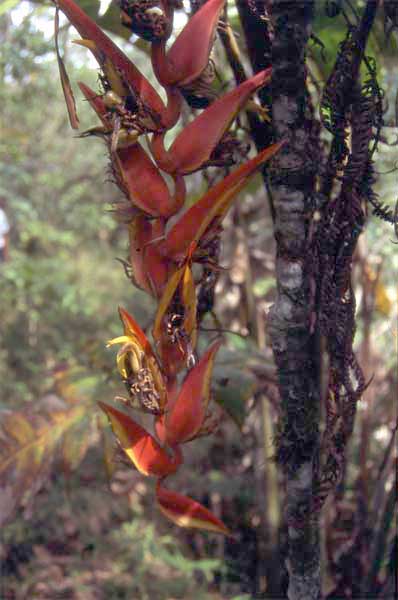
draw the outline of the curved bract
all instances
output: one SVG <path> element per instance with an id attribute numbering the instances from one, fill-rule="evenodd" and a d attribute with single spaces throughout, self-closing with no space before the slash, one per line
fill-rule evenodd
<path id="1" fill-rule="evenodd" d="M 208 160 L 215 147 L 229 128 L 234 119 L 255 91 L 270 81 L 271 75 L 271 68 L 260 72 L 214 102 L 185 127 L 166 152 L 164 148 L 164 133 L 154 134 L 151 145 L 152 152 L 156 161 L 163 170 L 169 173 L 187 174 L 197 170 Z"/>
<path id="2" fill-rule="evenodd" d="M 56 4 L 78 31 L 83 39 L 91 40 L 96 45 L 91 50 L 101 68 L 106 61 L 110 61 L 113 66 L 119 73 L 126 85 L 131 86 L 144 103 L 148 105 L 155 113 L 161 115 L 165 108 L 164 104 L 160 96 L 157 92 L 139 70 L 117 46 L 79 6 L 72 0 L 57 0 Z"/>
<path id="3" fill-rule="evenodd" d="M 219 270 L 218 255 L 211 248 L 217 246 L 222 221 L 235 199 L 253 174 L 282 147 L 282 143 L 274 144 L 238 167 L 206 192 L 195 204 L 186 208 L 186 175 L 212 164 L 223 167 L 235 164 L 233 154 L 240 141 L 229 129 L 235 118 L 258 89 L 270 81 L 271 69 L 261 71 L 220 97 L 210 89 L 206 74 L 211 68 L 210 55 L 220 16 L 226 0 L 207 0 L 191 18 L 167 51 L 166 44 L 173 22 L 173 6 L 162 2 L 161 14 L 152 11 L 148 21 L 147 4 L 121 2 L 123 23 L 152 44 L 151 55 L 153 71 L 159 85 L 155 88 L 119 48 L 73 0 L 57 0 L 57 4 L 83 38 L 77 42 L 92 52 L 100 67 L 100 88 L 97 92 L 80 81 L 80 90 L 99 119 L 99 124 L 82 132 L 79 137 L 95 136 L 103 140 L 108 151 L 111 173 L 123 196 L 123 201 L 115 204 L 116 216 L 128 228 L 128 261 L 123 261 L 126 273 L 132 282 L 156 302 L 151 330 L 153 343 L 128 311 L 119 308 L 122 330 L 119 336 L 109 341 L 108 346 L 117 346 L 116 369 L 127 391 L 122 410 L 99 401 L 123 452 L 143 475 L 157 477 L 156 498 L 160 511 L 177 525 L 229 535 L 229 529 L 203 505 L 164 486 L 165 478 L 173 475 L 183 463 L 181 445 L 208 434 L 218 425 L 211 412 L 213 366 L 222 341 L 218 338 L 199 356 L 197 343 L 202 309 L 198 299 L 212 269 Z M 180 129 L 167 151 L 164 146 L 165 137 L 180 118 L 183 100 L 181 92 L 192 94 L 197 86 L 205 85 L 206 108 Z M 58 54 L 62 81 L 69 110 L 73 107 L 74 99 L 63 63 Z M 129 414 L 134 409 L 152 416 L 154 433 L 149 431 Z M 77 115 L 73 114 L 73 127 L 78 125 Z"/>
<path id="4" fill-rule="evenodd" d="M 163 85 L 186 85 L 198 78 L 208 63 L 220 14 L 225 4 L 225 0 L 208 0 L 195 12 L 167 52 L 164 41 L 152 43 L 152 63 L 158 79 Z"/>

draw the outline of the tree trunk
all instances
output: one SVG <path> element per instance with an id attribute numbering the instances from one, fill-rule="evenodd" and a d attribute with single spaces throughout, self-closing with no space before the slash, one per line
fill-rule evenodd
<path id="1" fill-rule="evenodd" d="M 288 600 L 317 600 L 320 596 L 320 551 L 318 521 L 312 509 L 313 492 L 318 463 L 319 445 L 319 431 L 320 377 L 318 336 L 314 326 L 313 288 L 310 273 L 308 251 L 311 233 L 311 219 L 316 171 L 319 160 L 318 136 L 306 84 L 305 50 L 310 35 L 314 6 L 313 0 L 272 0 L 269 5 L 272 28 L 271 62 L 274 70 L 271 89 L 273 122 L 276 138 L 286 140 L 286 145 L 274 160 L 269 170 L 275 216 L 277 298 L 268 316 L 268 329 L 277 366 L 282 412 L 277 439 L 277 459 L 286 477 L 286 499 L 285 516 L 288 527 L 289 550 L 287 562 L 289 577 Z"/>

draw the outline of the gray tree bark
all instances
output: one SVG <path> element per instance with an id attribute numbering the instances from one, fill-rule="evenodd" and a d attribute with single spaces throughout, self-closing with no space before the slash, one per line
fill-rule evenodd
<path id="1" fill-rule="evenodd" d="M 282 414 L 277 439 L 277 459 L 286 476 L 286 497 L 285 516 L 288 526 L 289 549 L 287 563 L 289 574 L 288 600 L 317 600 L 321 597 L 320 584 L 320 550 L 318 521 L 312 509 L 312 502 L 318 462 L 319 446 L 319 433 L 318 429 L 320 397 L 319 382 L 320 377 L 318 336 L 314 326 L 313 289 L 308 251 L 311 233 L 311 223 L 316 171 L 319 160 L 318 136 L 306 84 L 306 46 L 311 33 L 314 5 L 314 0 L 271 0 L 268 5 L 271 17 L 272 31 L 271 61 L 273 68 L 271 92 L 272 104 L 272 116 L 276 139 L 286 139 L 286 145 L 271 164 L 269 171 L 275 215 L 277 298 L 268 316 L 268 328 L 278 372 Z"/>

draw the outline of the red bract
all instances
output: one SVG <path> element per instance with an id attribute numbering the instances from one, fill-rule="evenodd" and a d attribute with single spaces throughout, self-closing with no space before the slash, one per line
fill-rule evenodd
<path id="1" fill-rule="evenodd" d="M 194 439 L 201 429 L 204 423 L 210 398 L 211 377 L 216 353 L 220 349 L 221 342 L 217 341 L 210 347 L 195 366 L 189 372 L 182 385 L 181 389 L 173 402 L 168 404 L 167 411 L 157 419 L 156 430 L 159 439 L 172 447 Z"/>
<path id="2" fill-rule="evenodd" d="M 181 176 L 175 175 L 174 180 L 175 185 L 174 193 L 170 194 L 169 189 L 159 170 L 151 160 L 140 144 L 133 138 L 130 144 L 126 144 L 123 148 L 118 147 L 113 157 L 114 169 L 118 172 L 119 182 L 123 187 L 126 194 L 133 204 L 149 215 L 168 218 L 178 211 L 183 205 L 186 193 L 184 180 Z M 109 112 L 102 97 L 96 93 L 83 83 L 79 81 L 79 86 L 86 98 L 101 120 L 106 131 L 112 133 L 112 123 L 109 117 Z"/>
<path id="3" fill-rule="evenodd" d="M 145 353 L 153 355 L 153 353 L 149 342 L 145 334 L 138 324 L 133 318 L 127 311 L 120 307 L 119 308 L 119 315 L 123 325 L 124 329 L 124 335 L 134 339 L 139 343 Z"/>
<path id="4" fill-rule="evenodd" d="M 163 449 L 155 439 L 129 416 L 107 404 L 99 402 L 99 405 L 109 418 L 112 428 L 122 448 L 126 454 L 140 472 L 145 475 L 150 475 L 158 477 L 163 477 L 175 472 L 182 461 L 182 457 L 180 452 L 176 452 L 172 454 Z"/>
<path id="5" fill-rule="evenodd" d="M 119 310 L 124 334 L 109 341 L 108 346 L 120 345 L 116 358 L 117 369 L 127 390 L 128 397 L 123 400 L 128 409 L 137 409 L 153 416 L 157 439 L 126 413 L 106 404 L 100 403 L 124 452 L 141 473 L 158 478 L 156 493 L 159 509 L 178 526 L 198 528 L 227 535 L 230 531 L 209 510 L 194 500 L 166 489 L 160 482 L 177 470 L 182 463 L 181 445 L 210 432 L 209 407 L 213 366 L 222 341 L 216 340 L 199 359 L 196 349 L 201 310 L 198 300 L 212 269 L 218 269 L 214 238 L 219 235 L 223 218 L 238 194 L 256 170 L 279 150 L 281 143 L 269 147 L 237 168 L 183 212 L 186 196 L 185 175 L 209 165 L 228 166 L 240 140 L 228 131 L 232 122 L 254 92 L 270 81 L 271 69 L 258 73 L 228 93 L 210 103 L 217 94 L 210 90 L 206 73 L 217 24 L 226 0 L 209 0 L 195 13 L 167 52 L 165 39 L 170 35 L 173 8 L 169 2 L 161 3 L 161 13 L 146 15 L 147 4 L 131 3 L 127 0 L 121 3 L 124 23 L 152 43 L 152 66 L 168 102 L 166 107 L 161 96 L 129 59 L 72 0 L 58 0 L 59 8 L 64 12 L 83 38 L 77 42 L 92 51 L 101 68 L 99 94 L 80 82 L 79 88 L 100 120 L 100 124 L 82 133 L 102 137 L 109 151 L 110 171 L 126 200 L 115 205 L 118 218 L 127 225 L 129 236 L 129 261 L 125 262 L 126 275 L 157 302 L 152 330 L 153 346 L 134 318 L 124 309 Z M 168 150 L 164 146 L 165 136 L 179 119 L 182 103 L 181 89 L 187 97 L 197 90 L 204 95 L 206 108 L 180 131 Z M 63 62 L 58 51 L 61 78 L 73 127 L 78 124 L 72 91 Z M 147 139 L 153 160 L 140 143 Z"/>
<path id="6" fill-rule="evenodd" d="M 93 109 L 101 120 L 104 126 L 109 127 L 111 123 L 107 116 L 107 109 L 103 100 L 101 96 L 95 92 L 88 86 L 82 82 L 78 82 L 79 87 L 84 95 L 86 99 L 90 104 Z"/>
<path id="7" fill-rule="evenodd" d="M 185 85 L 196 79 L 207 66 L 219 17 L 226 0 L 208 0 L 201 7 L 190 19 L 167 53 L 164 41 L 152 43 L 152 64 L 158 80 L 164 85 Z"/>
<path id="8" fill-rule="evenodd" d="M 256 156 L 239 167 L 224 179 L 209 190 L 206 194 L 184 213 L 180 219 L 172 226 L 161 245 L 161 250 L 168 258 L 176 260 L 186 256 L 192 243 L 200 244 L 201 239 L 211 225 L 214 230 L 223 218 L 238 194 L 256 170 L 279 151 L 284 143 L 280 142 L 265 149 Z"/>
<path id="9" fill-rule="evenodd" d="M 158 299 L 162 294 L 173 266 L 159 251 L 159 247 L 156 241 L 164 238 L 164 223 L 159 220 L 149 220 L 146 215 L 138 215 L 133 219 L 129 225 L 130 251 L 130 261 L 133 272 L 134 282 L 141 288 Z"/>
<path id="10" fill-rule="evenodd" d="M 150 159 L 139 143 L 116 150 L 117 164 L 123 184 L 130 199 L 135 205 L 151 216 L 168 218 L 177 212 L 181 207 L 185 199 L 185 186 L 184 181 L 180 175 L 174 178 L 175 186 L 174 193 L 170 194 L 168 187 L 159 170 Z"/>
<path id="11" fill-rule="evenodd" d="M 206 508 L 191 498 L 182 495 L 167 489 L 158 482 L 156 490 L 157 499 L 161 512 L 169 519 L 176 524 L 182 527 L 197 528 L 226 535 L 231 535 L 229 530 L 220 519 L 216 517 Z"/>
<path id="12" fill-rule="evenodd" d="M 101 68 L 106 72 L 109 67 L 117 72 L 123 84 L 133 89 L 144 105 L 158 117 L 161 124 L 165 127 L 171 127 L 179 117 L 179 95 L 170 89 L 169 98 L 169 109 L 167 110 L 160 96 L 140 71 L 84 11 L 72 0 L 57 0 L 56 4 L 68 18 L 83 38 L 95 43 L 90 48 Z M 117 94 L 121 90 L 114 90 Z"/>
<path id="13" fill-rule="evenodd" d="M 172 144 L 169 150 L 164 149 L 164 133 L 154 134 L 152 141 L 151 148 L 157 164 L 166 172 L 173 173 L 188 174 L 198 169 L 209 159 L 212 152 L 238 113 L 244 106 L 252 94 L 258 89 L 270 81 L 271 75 L 271 69 L 266 69 L 246 81 L 230 92 L 215 101 L 197 117 L 187 125 Z"/>

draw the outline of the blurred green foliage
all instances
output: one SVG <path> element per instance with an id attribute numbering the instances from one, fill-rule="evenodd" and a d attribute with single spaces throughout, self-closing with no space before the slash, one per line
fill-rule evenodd
<path id="1" fill-rule="evenodd" d="M 109 210 L 110 204 L 115 198 L 115 189 L 106 180 L 106 161 L 104 148 L 91 140 L 75 140 L 68 125 L 61 94 L 51 35 L 51 24 L 49 12 L 37 9 L 33 19 L 28 14 L 17 27 L 13 26 L 11 15 L 4 15 L 0 23 L 2 43 L 2 64 L 0 82 L 2 129 L 0 148 L 0 195 L 7 200 L 7 212 L 11 225 L 10 262 L 1 265 L 2 293 L 0 303 L 2 318 L 0 325 L 3 345 L 0 364 L 1 376 L 4 384 L 0 393 L 0 402 L 7 405 L 12 397 L 14 407 L 43 395 L 48 383 L 46 377 L 57 364 L 64 361 L 73 364 L 87 365 L 97 355 L 104 355 L 104 341 L 119 329 L 115 308 L 118 303 L 128 304 L 135 291 L 126 282 L 121 265 L 113 259 L 125 254 L 123 239 Z M 95 81 L 95 73 L 82 66 L 71 69 L 72 80 Z M 83 122 L 91 119 L 87 105 L 79 101 L 79 112 Z M 77 64 L 82 53 L 73 49 L 77 56 Z M 113 292 L 112 302 L 109 298 L 110 288 Z"/>

